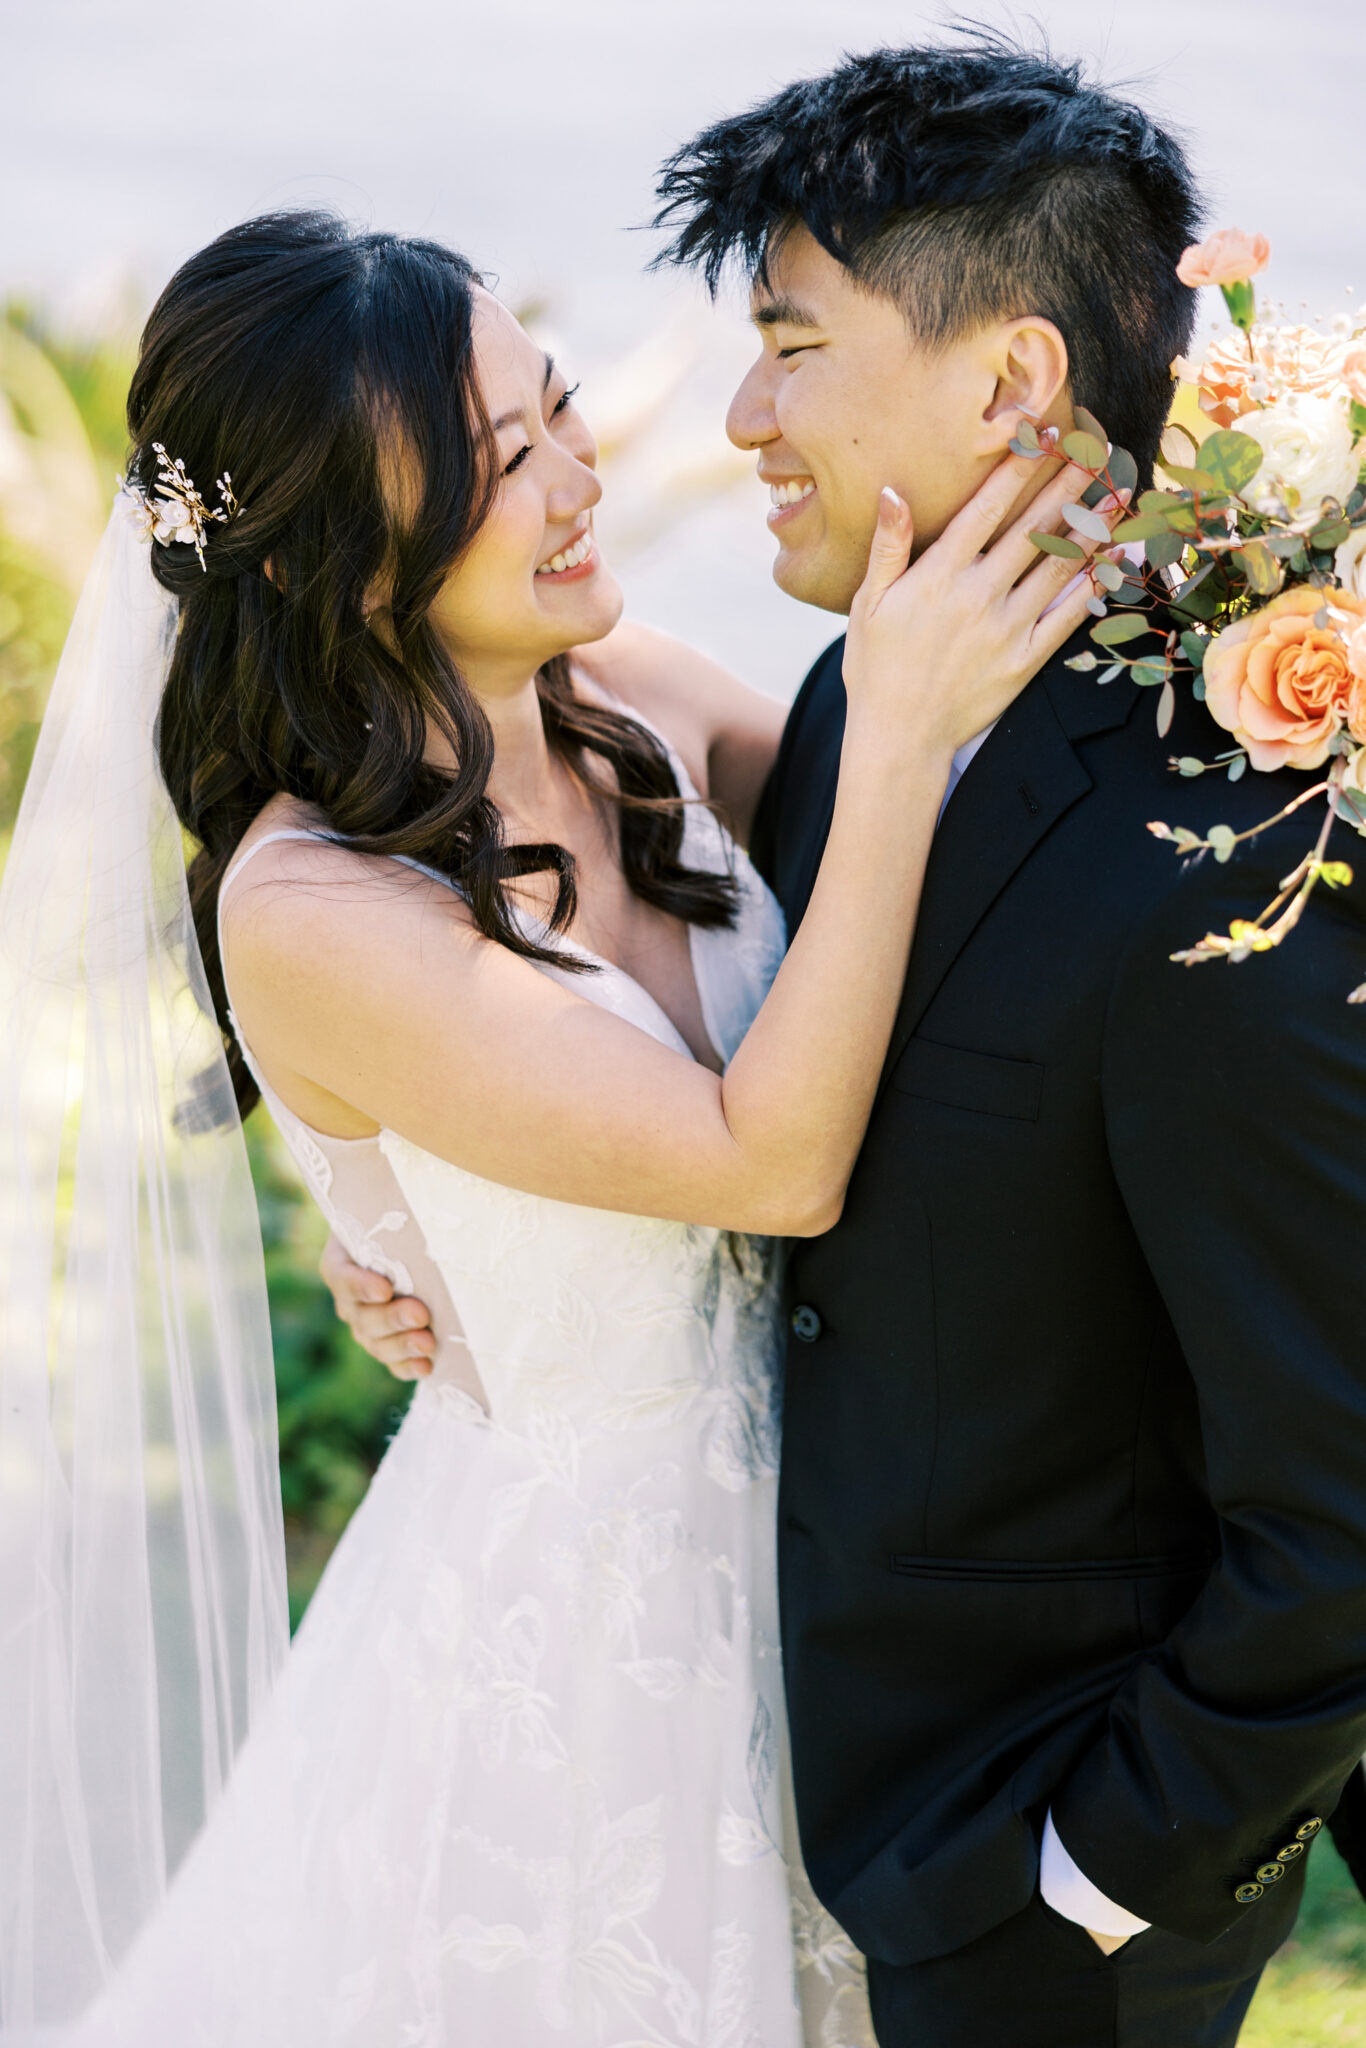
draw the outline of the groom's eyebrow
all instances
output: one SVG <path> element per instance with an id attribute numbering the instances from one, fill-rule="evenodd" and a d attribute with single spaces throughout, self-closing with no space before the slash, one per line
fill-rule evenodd
<path id="1" fill-rule="evenodd" d="M 813 314 L 798 302 L 787 297 L 765 299 L 754 306 L 751 315 L 754 324 L 762 328 L 781 324 L 807 329 L 816 329 L 821 325 Z"/>
<path id="2" fill-rule="evenodd" d="M 524 408 L 517 408 L 502 415 L 492 423 L 492 430 L 495 434 L 522 419 L 524 415 Z M 555 365 L 553 356 L 546 352 L 544 356 L 545 365 L 542 389 L 543 393 L 548 389 L 554 373 Z"/>

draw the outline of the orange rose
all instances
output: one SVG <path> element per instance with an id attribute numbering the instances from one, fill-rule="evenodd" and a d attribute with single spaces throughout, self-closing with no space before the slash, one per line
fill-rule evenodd
<path id="1" fill-rule="evenodd" d="M 1347 657 L 1351 673 L 1347 704 L 1347 724 L 1353 738 L 1366 743 L 1366 622 L 1355 627 L 1347 641 Z M 1335 608 L 1347 609 L 1346 593 L 1336 592 L 1333 599 Z M 1366 771 L 1366 756 L 1358 756 L 1359 772 Z"/>
<path id="2" fill-rule="evenodd" d="M 1258 327 L 1250 338 L 1240 332 L 1216 337 L 1210 344 L 1197 374 L 1201 408 L 1220 427 L 1229 427 L 1261 402 L 1274 401 L 1290 393 L 1318 396 L 1341 386 L 1345 380 L 1343 345 L 1306 326 L 1290 325 L 1279 327 Z M 1250 395 L 1253 384 L 1259 385 L 1258 397 Z M 1366 353 L 1363 349 L 1363 368 L 1366 372 Z"/>
<path id="3" fill-rule="evenodd" d="M 1270 255 L 1269 242 L 1263 234 L 1249 236 L 1237 228 L 1218 232 L 1184 251 L 1177 265 L 1177 276 L 1182 283 L 1190 287 L 1229 285 L 1249 280 L 1266 268 Z"/>
<path id="4" fill-rule="evenodd" d="M 1300 586 L 1276 595 L 1263 609 L 1224 629 L 1209 645 L 1204 664 L 1206 703 L 1214 719 L 1241 743 L 1254 769 L 1272 771 L 1287 766 L 1308 770 L 1322 766 L 1354 703 L 1366 715 L 1366 700 L 1350 664 L 1347 640 L 1332 619 L 1323 627 L 1313 621 L 1327 603 L 1345 618 L 1338 622 L 1353 634 L 1366 620 L 1366 603 L 1343 592 Z"/>

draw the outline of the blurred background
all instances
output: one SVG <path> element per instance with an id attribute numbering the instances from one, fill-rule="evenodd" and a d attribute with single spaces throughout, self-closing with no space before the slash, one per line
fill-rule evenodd
<path id="1" fill-rule="evenodd" d="M 7 84 L 0 158 L 0 859 L 72 604 L 122 464 L 122 403 L 141 318 L 176 263 L 238 218 L 290 204 L 331 204 L 359 222 L 438 237 L 465 251 L 583 384 L 580 405 L 602 441 L 606 494 L 598 529 L 637 616 L 690 638 L 783 699 L 840 622 L 790 603 L 770 583 L 765 494 L 721 430 L 726 399 L 752 350 L 739 301 L 712 306 L 690 280 L 646 273 L 656 163 L 706 121 L 863 47 L 945 37 L 956 10 L 895 0 L 574 0 L 248 0 L 150 11 L 132 0 L 7 0 L 0 17 Z M 1032 10 L 975 0 L 963 12 L 1085 60 L 1182 132 L 1209 195 L 1209 223 L 1267 232 L 1274 255 L 1264 286 L 1292 318 L 1330 318 L 1366 290 L 1360 107 L 1366 28 L 1361 1 L 1147 0 L 1041 0 Z M 401 1392 L 336 1326 L 316 1275 L 319 1228 L 260 1114 L 248 1129 L 265 1230 L 276 1344 L 292 1596 L 296 1618 L 401 1414 Z M 1243 2036 L 1247 2048 L 1366 2045 L 1366 1919 L 1326 1841 L 1317 1846 L 1300 1934 L 1274 1965 Z"/>

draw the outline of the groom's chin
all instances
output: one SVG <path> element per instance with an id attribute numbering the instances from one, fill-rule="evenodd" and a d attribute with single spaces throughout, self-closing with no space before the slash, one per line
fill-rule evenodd
<path id="1" fill-rule="evenodd" d="M 794 551 L 780 548 L 772 567 L 773 581 L 788 595 L 800 602 L 841 615 L 848 615 L 860 579 L 856 575 L 851 583 L 848 572 L 829 560 L 825 550 L 818 549 Z"/>

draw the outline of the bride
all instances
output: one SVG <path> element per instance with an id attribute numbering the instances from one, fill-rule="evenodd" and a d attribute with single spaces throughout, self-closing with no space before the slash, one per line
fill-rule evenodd
<path id="1" fill-rule="evenodd" d="M 834 820 L 808 914 L 794 935 L 740 848 L 782 724 L 773 706 L 679 644 L 618 625 L 622 600 L 594 540 L 595 446 L 563 376 L 461 259 L 442 248 L 299 213 L 246 223 L 185 264 L 152 312 L 130 398 L 130 478 L 72 632 L 0 901 L 8 1087 L 0 1114 L 9 1241 L 0 1610 L 0 2000 L 8 2030 L 85 2016 L 60 2038 L 161 2048 L 187 2044 L 780 2048 L 870 2041 L 859 1959 L 806 1888 L 789 1810 L 773 1552 L 777 1445 L 775 1239 L 825 1230 L 839 1213 L 895 1017 L 927 854 L 956 749 L 991 722 L 1082 619 L 1087 592 L 1026 536 L 1055 526 L 1073 482 L 1064 471 L 1016 518 L 1029 465 L 1008 461 L 912 567 L 908 512 L 886 491 L 844 658 L 849 707 Z M 260 1094 L 349 1255 L 432 1306 L 435 1360 L 281 1667 L 283 1577 L 257 1250 L 243 1221 L 240 1124 Z M 56 1348 L 47 1354 L 54 1192 L 75 1116 L 80 1130 Z M 55 1044 L 80 1096 L 32 1081 Z M 195 849 L 186 882 L 167 796 Z"/>

